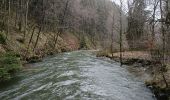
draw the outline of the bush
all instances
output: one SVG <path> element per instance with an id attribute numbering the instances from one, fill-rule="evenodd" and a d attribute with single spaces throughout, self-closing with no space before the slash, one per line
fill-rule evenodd
<path id="1" fill-rule="evenodd" d="M 6 44 L 6 40 L 4 34 L 2 33 L 0 33 L 0 44 Z"/>
<path id="2" fill-rule="evenodd" d="M 2 81 L 9 80 L 12 76 L 12 75 L 21 69 L 21 62 L 17 55 L 14 53 L 6 53 L 0 56 L 0 81 Z"/>
<path id="3" fill-rule="evenodd" d="M 84 36 L 81 40 L 80 45 L 80 49 L 87 49 L 87 47 L 86 42 Z"/>

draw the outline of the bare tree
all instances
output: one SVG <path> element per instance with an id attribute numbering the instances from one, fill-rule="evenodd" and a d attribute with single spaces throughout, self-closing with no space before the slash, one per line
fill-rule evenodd
<path id="1" fill-rule="evenodd" d="M 159 3 L 159 1 L 158 0 L 154 0 L 154 4 L 153 11 L 152 20 L 151 25 L 152 23 L 152 48 L 150 49 L 154 49 L 154 47 L 153 47 L 155 43 L 155 26 L 156 22 L 155 17 L 156 19 L 156 13 L 157 7 Z M 152 50 L 151 51 L 152 53 Z"/>
<path id="2" fill-rule="evenodd" d="M 55 37 L 54 38 L 54 49 L 58 40 L 59 35 L 63 32 L 63 27 L 65 26 L 64 23 L 65 18 L 68 10 L 70 0 L 66 0 L 65 7 L 63 11 L 63 15 L 62 13 L 61 18 L 59 21 L 59 25 L 63 26 L 62 27 L 58 29 L 58 31 Z"/>
<path id="3" fill-rule="evenodd" d="M 27 31 L 28 26 L 27 28 L 28 20 L 28 16 L 29 4 L 30 0 L 27 0 L 26 2 L 26 6 L 25 19 L 25 23 L 24 36 L 24 41 L 25 39 L 25 38 Z"/>
<path id="4" fill-rule="evenodd" d="M 122 41 L 123 34 L 123 30 L 122 21 L 122 10 L 123 4 L 122 0 L 120 0 L 120 61 L 121 67 L 123 63 L 122 62 L 122 58 L 123 54 L 122 53 L 122 43 L 123 39 Z"/>
<path id="5" fill-rule="evenodd" d="M 6 40 L 8 35 L 9 35 L 10 29 L 10 19 L 11 15 L 10 17 L 11 13 L 11 0 L 9 0 L 8 3 L 8 15 L 7 28 L 7 33 Z"/>
<path id="6" fill-rule="evenodd" d="M 164 23 L 165 22 L 161 21 L 161 25 L 162 39 L 163 44 L 162 53 L 162 64 L 161 73 L 164 81 L 166 85 L 167 88 L 168 86 L 168 84 L 165 77 L 163 69 L 166 69 L 166 63 L 165 58 L 166 54 L 165 56 L 166 46 L 165 33 Z M 161 20 L 163 20 L 163 9 L 162 2 L 163 4 L 162 0 L 160 0 L 160 8 L 161 16 Z"/>
<path id="7" fill-rule="evenodd" d="M 113 18 L 112 25 L 111 29 L 112 27 L 111 32 L 112 32 L 111 35 L 111 52 L 113 58 L 113 46 L 114 38 L 113 40 L 114 32 L 114 12 L 113 14 Z"/>
<path id="8" fill-rule="evenodd" d="M 126 35 L 129 46 L 131 50 L 141 49 L 144 48 L 145 44 L 143 45 L 141 41 L 139 41 L 143 39 L 142 38 L 144 35 L 144 30 L 146 19 L 147 19 L 146 16 L 147 15 L 145 9 L 146 8 L 145 4 L 145 0 L 133 0 L 133 2 L 131 3 L 128 2 L 129 11 L 128 14 L 128 27 L 127 31 L 128 29 L 127 35 Z"/>
<path id="9" fill-rule="evenodd" d="M 34 52 L 37 46 L 40 36 L 41 30 L 42 32 L 42 27 L 40 25 L 39 30 L 37 34 L 37 37 L 34 45 L 33 52 Z"/>

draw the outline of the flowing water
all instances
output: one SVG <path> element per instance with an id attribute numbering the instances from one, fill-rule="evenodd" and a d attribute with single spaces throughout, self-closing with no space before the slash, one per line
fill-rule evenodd
<path id="1" fill-rule="evenodd" d="M 149 89 L 147 89 L 143 82 L 139 80 L 133 75 L 128 72 L 125 67 L 120 67 L 119 64 L 106 58 L 98 58 L 89 51 L 78 51 L 74 52 L 59 54 L 54 56 L 45 58 L 42 62 L 34 64 L 30 67 L 21 73 L 8 83 L 1 84 L 0 89 L 0 100 L 154 100 L 153 95 Z"/>

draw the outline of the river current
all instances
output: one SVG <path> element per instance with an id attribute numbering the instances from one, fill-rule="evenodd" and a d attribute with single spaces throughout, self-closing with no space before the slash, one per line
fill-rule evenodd
<path id="1" fill-rule="evenodd" d="M 29 65 L 29 67 L 24 70 L 18 75 L 8 83 L 4 83 L 0 85 L 0 100 L 155 100 L 153 95 L 150 90 L 146 87 L 144 83 L 126 70 L 125 66 L 121 67 L 118 65 L 120 64 L 106 58 L 97 58 L 92 52 L 88 51 L 76 51 L 74 52 L 64 53 L 49 57 L 46 58 L 41 62 Z"/>

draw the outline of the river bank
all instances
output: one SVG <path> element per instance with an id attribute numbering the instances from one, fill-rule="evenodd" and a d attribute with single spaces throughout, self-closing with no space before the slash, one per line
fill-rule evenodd
<path id="1" fill-rule="evenodd" d="M 4 32 L 0 32 L 0 82 L 4 81 L 8 81 L 16 75 L 18 74 L 18 72 L 22 70 L 25 64 L 32 63 L 40 62 L 45 57 L 56 54 L 66 52 L 78 50 L 82 48 L 81 43 L 82 42 L 80 38 L 79 39 L 76 33 L 74 33 L 67 32 L 60 34 L 62 35 L 58 36 L 58 39 L 55 45 L 54 44 L 54 37 L 53 37 L 55 33 L 51 33 L 49 32 L 45 33 L 41 32 L 39 37 L 37 39 L 37 35 L 35 35 L 36 33 L 33 35 L 30 33 L 25 36 L 29 38 L 25 38 L 24 40 L 22 32 L 18 31 L 17 29 L 13 29 L 13 34 L 9 34 L 8 37 L 8 39 L 5 38 L 5 34 Z M 84 39 L 83 45 L 87 45 L 86 48 L 88 49 L 95 48 L 94 44 L 93 46 L 92 44 L 88 37 L 87 36 L 85 41 Z"/>
<path id="2" fill-rule="evenodd" d="M 127 65 L 130 67 L 127 67 L 128 70 L 139 78 L 143 80 L 148 88 L 150 88 L 155 95 L 155 97 L 159 100 L 170 100 L 170 88 L 167 88 L 162 77 L 162 75 L 160 71 L 161 66 L 161 62 L 157 61 L 152 61 L 151 58 L 150 54 L 144 51 L 126 51 L 128 52 L 123 52 L 123 59 L 122 61 L 123 65 Z M 119 57 L 120 53 L 119 52 L 111 54 L 112 53 L 102 53 L 100 52 L 96 55 L 99 57 L 107 57 L 114 60 L 118 62 L 120 61 Z M 170 84 L 170 66 L 167 66 L 167 68 L 165 72 L 164 73 L 166 81 Z"/>

